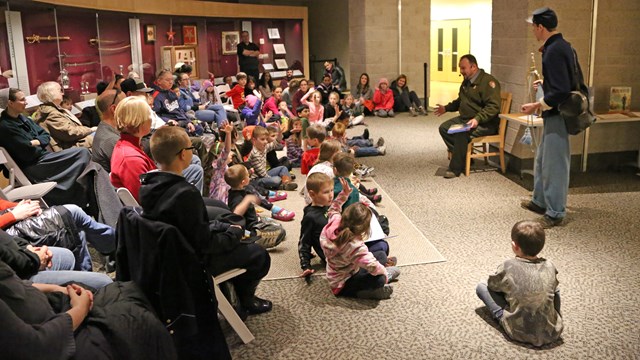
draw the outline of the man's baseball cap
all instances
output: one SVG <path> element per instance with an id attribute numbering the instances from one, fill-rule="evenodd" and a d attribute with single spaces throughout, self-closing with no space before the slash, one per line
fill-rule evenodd
<path id="1" fill-rule="evenodd" d="M 532 14 L 526 21 L 533 24 L 540 25 L 548 29 L 554 29 L 557 27 L 558 21 L 556 13 L 548 7 L 543 7 L 533 11 Z"/>
<path id="2" fill-rule="evenodd" d="M 120 85 L 121 90 L 126 94 L 128 92 L 143 92 L 147 93 L 155 91 L 152 89 L 147 87 L 145 83 L 138 79 L 125 79 Z"/>

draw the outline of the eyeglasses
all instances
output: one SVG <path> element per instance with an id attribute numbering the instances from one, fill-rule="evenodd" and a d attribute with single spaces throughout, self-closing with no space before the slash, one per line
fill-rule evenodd
<path id="1" fill-rule="evenodd" d="M 189 150 L 191 151 L 195 149 L 195 146 L 191 146 L 189 147 L 183 148 L 175 154 L 178 155 L 183 151 L 185 150 Z"/>
<path id="2" fill-rule="evenodd" d="M 116 92 L 114 96 L 113 100 L 110 106 L 115 105 L 116 101 L 116 100 L 118 97 L 118 95 L 123 91 L 119 90 L 121 89 L 115 88 Z"/>

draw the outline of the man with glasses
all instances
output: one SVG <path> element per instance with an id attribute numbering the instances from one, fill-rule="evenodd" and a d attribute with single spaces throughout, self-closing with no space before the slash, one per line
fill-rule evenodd
<path id="1" fill-rule="evenodd" d="M 199 104 L 207 99 L 196 99 L 196 98 L 191 91 L 189 74 L 185 73 L 178 74 L 180 95 L 179 101 L 181 108 L 189 113 L 189 111 L 194 111 L 193 115 L 196 119 L 209 124 L 215 123 L 217 128 L 218 127 L 227 120 L 226 110 L 224 108 L 221 104 L 209 104 L 211 103 Z"/>
<path id="2" fill-rule="evenodd" d="M 193 124 L 183 109 L 181 109 L 178 96 L 172 89 L 174 82 L 174 75 L 168 70 L 161 70 L 156 80 L 157 89 L 153 93 L 153 111 L 157 113 L 160 117 L 169 123 L 170 120 L 174 120 L 180 126 L 186 129 L 188 134 L 191 136 L 197 135 L 198 136 L 202 135 L 203 129 L 201 126 Z"/>

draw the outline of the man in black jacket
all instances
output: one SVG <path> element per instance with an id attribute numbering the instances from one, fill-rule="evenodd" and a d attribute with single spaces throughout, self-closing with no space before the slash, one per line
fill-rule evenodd
<path id="1" fill-rule="evenodd" d="M 539 109 L 542 110 L 544 132 L 537 151 L 534 169 L 534 186 L 532 200 L 522 200 L 521 206 L 529 210 L 542 215 L 538 220 L 545 228 L 561 225 L 566 214 L 566 205 L 569 183 L 570 161 L 570 148 L 569 139 L 564 120 L 558 110 L 558 105 L 566 99 L 572 90 L 572 75 L 574 71 L 574 65 L 577 61 L 571 46 L 556 29 L 558 22 L 555 12 L 547 7 L 534 10 L 531 18 L 526 20 L 532 24 L 532 30 L 537 40 L 543 42 L 542 53 L 543 91 L 545 96 L 539 102 L 524 104 L 521 109 L 523 113 L 530 114 Z"/>
<path id="2" fill-rule="evenodd" d="M 161 171 L 147 173 L 141 176 L 140 202 L 143 209 L 143 217 L 167 223 L 176 227 L 189 242 L 212 275 L 217 275 L 234 268 L 246 268 L 246 272 L 232 280 L 239 298 L 240 304 L 248 313 L 255 314 L 271 311 L 272 305 L 270 301 L 261 299 L 255 296 L 255 292 L 262 278 L 268 273 L 270 266 L 270 258 L 266 250 L 255 244 L 241 242 L 245 230 L 236 221 L 242 221 L 230 212 L 228 216 L 222 216 L 222 220 L 209 220 L 204 202 L 200 193 L 182 177 L 181 173 L 189 164 L 193 155 L 191 142 L 185 132 L 173 127 L 162 127 L 155 132 L 151 139 L 151 151 Z"/>

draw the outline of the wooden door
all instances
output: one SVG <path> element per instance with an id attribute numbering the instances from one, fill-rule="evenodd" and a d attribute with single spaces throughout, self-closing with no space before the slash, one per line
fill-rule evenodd
<path id="1" fill-rule="evenodd" d="M 469 53 L 470 49 L 470 19 L 458 19 L 454 20 L 440 20 L 431 22 L 431 44 L 432 48 L 431 55 L 431 81 L 455 82 L 458 83 L 462 81 L 459 75 L 458 64 L 461 56 Z"/>

